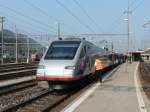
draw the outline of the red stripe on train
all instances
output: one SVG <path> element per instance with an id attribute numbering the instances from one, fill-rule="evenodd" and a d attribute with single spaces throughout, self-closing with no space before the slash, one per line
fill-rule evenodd
<path id="1" fill-rule="evenodd" d="M 36 77 L 37 80 L 42 80 L 55 81 L 72 81 L 79 80 L 79 78 L 54 78 L 42 77 Z"/>

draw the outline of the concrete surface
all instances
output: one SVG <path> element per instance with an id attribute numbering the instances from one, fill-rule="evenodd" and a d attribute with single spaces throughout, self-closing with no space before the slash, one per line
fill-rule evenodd
<path id="1" fill-rule="evenodd" d="M 103 82 L 101 86 L 97 86 L 99 87 L 93 92 L 95 93 L 92 94 L 73 111 L 75 112 L 149 112 L 147 111 L 146 111 L 146 107 L 141 107 L 140 106 L 139 101 L 140 101 L 137 94 L 137 87 L 135 83 L 135 76 L 134 76 L 136 69 L 138 63 L 135 62 L 131 64 L 122 64 L 120 68 L 115 72 L 113 76 L 110 77 Z M 145 100 L 145 95 L 144 98 Z M 141 109 L 143 108 L 143 110 Z"/>

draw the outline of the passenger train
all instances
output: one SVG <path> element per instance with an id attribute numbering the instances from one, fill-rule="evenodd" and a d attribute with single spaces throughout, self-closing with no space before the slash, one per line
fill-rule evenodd
<path id="1" fill-rule="evenodd" d="M 52 87 L 56 89 L 62 88 L 68 86 L 70 86 L 70 84 L 75 83 L 90 75 L 94 75 L 96 71 L 95 62 L 96 59 L 99 59 L 101 62 L 101 71 L 105 70 L 106 68 L 110 67 L 115 64 L 119 63 L 119 60 L 112 58 L 112 54 L 110 52 L 98 47 L 92 43 L 84 39 L 74 38 L 67 38 L 63 40 L 61 40 L 53 41 L 41 59 L 39 65 L 36 75 L 37 80 L 44 81 L 48 81 L 50 87 Z M 116 57 L 115 54 L 114 57 Z"/>

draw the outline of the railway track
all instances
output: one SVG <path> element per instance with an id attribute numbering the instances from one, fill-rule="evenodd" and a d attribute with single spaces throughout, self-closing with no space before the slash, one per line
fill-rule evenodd
<path id="1" fill-rule="evenodd" d="M 34 102 L 42 102 L 40 101 L 50 100 L 51 98 L 52 102 L 47 105 L 47 108 L 43 108 L 41 109 L 44 110 L 49 109 L 55 106 L 64 99 L 67 98 L 67 95 L 60 95 L 56 94 L 51 90 L 43 90 L 43 88 L 35 87 L 36 85 L 37 87 L 37 81 L 35 81 L 35 77 L 32 79 L 16 81 L 19 80 L 16 78 L 19 78 L 23 76 L 24 78 L 29 75 L 33 74 L 33 72 L 37 69 L 33 69 L 31 68 L 35 66 L 29 66 L 29 65 L 26 67 L 22 65 L 17 65 L 17 69 L 16 66 L 12 66 L 14 67 L 9 66 L 8 69 L 5 65 L 5 67 L 0 67 L 2 68 L 0 71 L 0 81 L 1 79 L 0 88 L 0 112 L 20 111 L 22 110 L 24 111 L 31 111 L 36 108 L 31 109 L 31 105 L 30 108 L 30 110 L 29 109 L 25 109 L 27 104 L 31 103 L 30 105 L 34 104 Z M 44 106 L 43 104 L 38 103 L 38 106 L 42 105 Z M 25 107 L 23 108 L 19 108 L 23 106 Z M 20 70 L 23 69 L 25 70 Z M 9 83 L 12 82 L 14 83 Z"/>
<path id="2" fill-rule="evenodd" d="M 33 69 L 38 67 L 36 66 L 28 65 L 30 66 L 22 66 L 18 67 L 6 68 L 0 69 L 0 73 L 8 72 L 13 71 L 15 71 L 27 69 Z"/>
<path id="3" fill-rule="evenodd" d="M 8 72 L 0 73 L 0 81 L 4 81 L 7 80 L 21 77 L 34 75 L 36 71 L 36 69 L 27 69 L 25 70 L 21 70 Z"/>
<path id="4" fill-rule="evenodd" d="M 0 65 L 0 69 L 5 68 L 9 68 L 18 67 L 31 65 L 37 65 L 37 63 L 29 64 L 31 63 L 13 63 L 9 64 L 4 64 Z"/>
<path id="5" fill-rule="evenodd" d="M 16 93 L 19 95 L 13 95 L 14 98 L 11 100 L 10 100 L 11 98 L 10 97 L 9 101 L 4 100 L 7 99 L 11 96 L 9 96 L 5 97 L 5 99 L 4 96 L 1 102 L 0 100 L 1 107 L 0 105 L 0 112 L 10 112 L 14 111 L 19 112 L 44 112 L 48 110 L 50 110 L 55 107 L 69 97 L 70 97 L 70 94 L 61 94 L 60 92 L 58 93 L 54 91 L 49 89 L 43 90 L 40 88 L 32 88 L 28 89 L 28 91 L 25 90 L 19 93 Z M 12 98 L 12 93 L 11 95 Z M 15 102 L 14 100 L 15 97 Z M 0 99 L 1 100 L 1 97 Z"/>
<path id="6" fill-rule="evenodd" d="M 3 65 L 5 66 L 0 65 L 2 66 L 0 67 L 4 69 L 0 69 L 0 95 L 5 94 L 3 93 L 7 93 L 11 91 L 17 90 L 31 86 L 35 85 L 37 84 L 36 77 L 34 76 L 37 66 L 28 64 L 10 64 L 8 65 Z M 8 66 L 8 68 L 6 67 Z"/>
<path id="7" fill-rule="evenodd" d="M 64 91 L 56 91 L 48 89 L 39 88 L 38 86 L 29 87 L 27 90 L 27 88 L 20 90 L 16 92 L 9 93 L 5 95 L 1 95 L 0 98 L 0 112 L 45 112 L 50 111 L 55 112 L 59 111 L 64 108 L 64 106 L 68 105 L 69 103 L 70 102 L 80 95 L 83 92 L 89 88 L 95 81 L 95 79 L 86 81 L 86 85 L 84 80 L 83 86 L 79 86 L 81 87 L 75 89 L 75 90 L 63 92 Z"/>
<path id="8" fill-rule="evenodd" d="M 3 66 L 1 64 L 0 71 L 0 81 L 8 80 L 11 79 L 19 77 L 30 76 L 35 74 L 37 67 L 37 65 L 23 64 L 15 64 L 11 65 L 7 65 Z"/>
<path id="9" fill-rule="evenodd" d="M 32 103 L 18 109 L 17 112 L 42 112 L 51 111 L 51 109 L 55 108 L 57 106 L 65 100 L 71 96 L 71 94 L 59 94 L 54 92 L 50 90 L 50 92 L 48 89 L 48 91 L 40 95 L 35 98 L 37 100 L 32 101 Z"/>
<path id="10" fill-rule="evenodd" d="M 18 64 L 12 64 L 0 65 L 0 73 L 4 72 L 15 71 L 22 69 L 33 68 L 37 68 L 38 64 L 36 63 L 29 64 L 27 63 L 20 63 Z"/>
<path id="11" fill-rule="evenodd" d="M 43 91 L 43 89 L 41 88 L 36 87 L 38 86 L 34 86 L 32 87 L 26 88 L 19 91 L 14 91 L 10 93 L 1 95 L 0 98 L 0 112 L 6 111 L 4 112 L 9 112 L 12 110 L 10 109 L 20 104 L 28 99 L 30 99 L 34 96 L 35 96 Z"/>
<path id="12" fill-rule="evenodd" d="M 18 90 L 23 89 L 29 87 L 31 87 L 37 85 L 37 83 L 36 78 L 32 76 L 32 78 L 30 75 L 29 77 L 25 77 L 17 79 L 9 80 L 7 82 L 5 81 L 6 82 L 1 82 L 0 85 L 0 95 L 1 95 L 12 92 Z"/>

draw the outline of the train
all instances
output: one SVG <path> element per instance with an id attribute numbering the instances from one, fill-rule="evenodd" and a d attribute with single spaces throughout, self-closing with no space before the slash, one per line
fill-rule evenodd
<path id="1" fill-rule="evenodd" d="M 123 62 L 123 58 L 120 59 L 121 55 L 116 54 L 105 50 L 84 39 L 78 38 L 65 38 L 67 39 L 53 41 L 48 48 L 41 59 L 36 73 L 36 79 L 40 81 L 47 81 L 48 84 L 50 88 L 56 89 L 60 89 L 65 88 L 69 86 L 74 85 L 86 78 L 87 76 L 94 75 L 97 71 L 95 63 L 96 63 L 96 59 L 100 60 L 99 71 L 103 71 L 108 69 L 107 68 L 111 67 L 116 64 L 121 63 Z"/>

